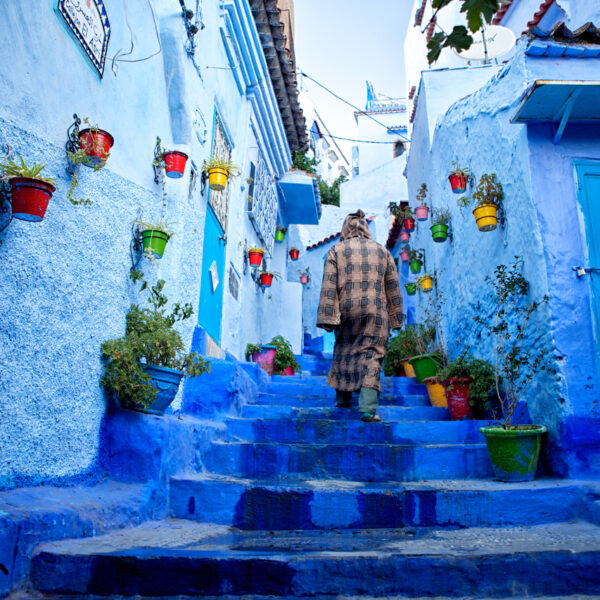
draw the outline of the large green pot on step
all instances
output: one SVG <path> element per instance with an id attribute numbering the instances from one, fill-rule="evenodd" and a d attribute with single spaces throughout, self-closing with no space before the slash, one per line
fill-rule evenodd
<path id="1" fill-rule="evenodd" d="M 430 227 L 432 233 L 432 237 L 434 242 L 441 243 L 445 242 L 448 236 L 448 226 L 444 224 L 436 224 Z"/>
<path id="2" fill-rule="evenodd" d="M 484 434 L 490 458 L 494 471 L 496 479 L 507 482 L 530 481 L 534 479 L 537 467 L 541 443 L 541 435 L 547 431 L 546 426 L 530 425 L 521 425 L 516 429 L 504 429 L 499 426 L 482 427 L 478 430 Z"/>
<path id="3" fill-rule="evenodd" d="M 421 384 L 427 377 L 434 377 L 442 367 L 443 360 L 441 354 L 428 354 L 424 355 L 419 355 L 409 359 L 409 363 L 413 366 L 417 380 Z"/>

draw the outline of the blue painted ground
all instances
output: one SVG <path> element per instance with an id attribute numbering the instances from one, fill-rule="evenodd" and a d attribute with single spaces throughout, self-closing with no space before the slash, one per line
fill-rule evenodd
<path id="1" fill-rule="evenodd" d="M 224 419 L 211 440 L 197 448 L 197 462 L 186 461 L 179 473 L 171 475 L 166 498 L 168 517 L 139 524 L 123 522 L 119 531 L 102 535 L 42 543 L 34 550 L 30 578 L 34 597 L 71 595 L 166 597 L 185 596 L 267 598 L 408 598 L 563 597 L 600 594 L 600 487 L 591 482 L 547 479 L 510 484 L 493 481 L 491 467 L 479 427 L 483 422 L 451 422 L 446 410 L 429 406 L 424 388 L 411 379 L 384 378 L 381 398 L 383 423 L 362 423 L 356 409 L 334 409 L 334 394 L 325 384 L 326 360 L 303 356 L 304 367 L 313 372 L 299 377 L 262 380 L 261 394 L 250 395 Z M 189 405 L 209 402 L 206 397 Z"/>

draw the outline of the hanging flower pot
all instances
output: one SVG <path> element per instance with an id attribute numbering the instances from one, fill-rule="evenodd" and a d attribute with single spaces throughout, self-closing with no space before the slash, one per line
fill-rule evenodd
<path id="1" fill-rule="evenodd" d="M 468 398 L 469 394 L 469 387 L 471 380 L 467 378 L 452 378 L 441 383 L 446 388 L 446 397 L 451 420 L 459 420 L 472 419 L 472 413 Z"/>
<path id="2" fill-rule="evenodd" d="M 405 286 L 406 291 L 408 295 L 415 295 L 417 290 L 416 287 L 416 283 L 406 283 Z"/>
<path id="3" fill-rule="evenodd" d="M 494 204 L 484 204 L 476 207 L 473 212 L 479 230 L 483 232 L 491 231 L 497 228 L 497 214 L 498 206 Z"/>
<path id="4" fill-rule="evenodd" d="M 165 168 L 165 174 L 171 178 L 180 178 L 183 176 L 188 156 L 187 154 L 179 151 L 169 151 L 164 153 L 163 157 Z"/>
<path id="5" fill-rule="evenodd" d="M 420 205 L 415 208 L 415 213 L 418 221 L 424 221 L 428 219 L 429 213 L 429 207 L 426 205 Z"/>
<path id="6" fill-rule="evenodd" d="M 38 222 L 43 220 L 50 199 L 56 188 L 51 183 L 38 179 L 23 177 L 12 177 L 9 181 L 11 186 L 12 208 L 12 213 L 14 218 L 32 222 Z"/>
<path id="7" fill-rule="evenodd" d="M 234 163 L 227 159 L 216 156 L 213 156 L 209 159 L 204 161 L 203 167 L 202 169 L 203 173 L 208 173 L 209 183 L 210 189 L 216 191 L 222 191 L 226 186 L 229 177 L 233 177 L 239 174 L 239 169 Z"/>
<path id="8" fill-rule="evenodd" d="M 445 242 L 448 236 L 448 226 L 443 224 L 438 223 L 431 226 L 432 237 L 434 242 L 441 243 Z"/>
<path id="9" fill-rule="evenodd" d="M 80 146 L 88 159 L 82 163 L 86 166 L 93 167 L 103 166 L 108 158 L 111 149 L 114 144 L 114 139 L 112 135 L 105 131 L 94 127 L 81 130 L 78 136 Z"/>
<path id="10" fill-rule="evenodd" d="M 208 170 L 209 180 L 209 185 L 210 189 L 216 191 L 220 191 L 224 190 L 227 184 L 228 176 L 227 170 L 220 168 L 215 167 Z"/>
<path id="11" fill-rule="evenodd" d="M 252 248 L 248 250 L 249 265 L 254 266 L 259 266 L 262 262 L 264 253 L 264 249 L 260 248 Z"/>
<path id="12" fill-rule="evenodd" d="M 260 275 L 260 285 L 264 287 L 271 287 L 273 279 L 273 273 L 267 272 L 262 272 Z"/>
<path id="13" fill-rule="evenodd" d="M 400 240 L 403 242 L 408 242 L 410 239 L 410 233 L 406 231 L 402 231 L 400 235 Z"/>
<path id="14" fill-rule="evenodd" d="M 436 376 L 424 379 L 423 383 L 426 385 L 429 398 L 431 405 L 435 407 L 448 407 L 445 389 Z"/>
<path id="15" fill-rule="evenodd" d="M 415 220 L 412 218 L 405 218 L 403 222 L 403 226 L 406 231 L 410 233 L 410 232 L 414 231 L 415 227 Z"/>
<path id="16" fill-rule="evenodd" d="M 410 251 L 408 250 L 404 250 L 400 252 L 400 257 L 402 261 L 403 262 L 408 262 L 410 259 Z"/>
<path id="17" fill-rule="evenodd" d="M 451 173 L 448 177 L 453 193 L 459 194 L 465 192 L 467 184 L 468 179 L 468 175 L 464 173 Z"/>
<path id="18" fill-rule="evenodd" d="M 411 272 L 416 274 L 420 272 L 421 270 L 422 265 L 422 261 L 417 259 L 412 259 L 414 260 L 410 260 L 409 265 Z"/>
<path id="19" fill-rule="evenodd" d="M 426 275 L 422 277 L 421 277 L 418 282 L 420 287 L 423 292 L 427 293 L 431 292 L 431 291 L 433 287 L 433 278 L 430 276 Z"/>
<path id="20" fill-rule="evenodd" d="M 505 429 L 500 426 L 483 427 L 478 430 L 485 435 L 488 451 L 496 479 L 503 481 L 529 481 L 533 480 L 536 472 L 541 444 L 541 435 L 547 431 L 546 426 L 528 425 L 521 425 L 514 429 Z"/>
<path id="21" fill-rule="evenodd" d="M 295 248 L 291 248 L 289 251 L 289 253 L 291 260 L 295 261 L 299 259 L 299 249 Z"/>
<path id="22" fill-rule="evenodd" d="M 169 234 L 164 231 L 156 229 L 146 229 L 141 232 L 143 251 L 144 255 L 152 257 L 156 259 L 161 259 L 163 255 L 167 243 L 170 237 Z"/>
<path id="23" fill-rule="evenodd" d="M 279 230 L 277 230 L 275 234 L 275 241 L 280 243 L 284 241 L 285 239 L 285 234 L 283 231 Z"/>
<path id="24" fill-rule="evenodd" d="M 308 275 L 306 274 L 301 274 L 300 277 L 300 282 L 303 284 L 307 284 L 309 279 Z"/>

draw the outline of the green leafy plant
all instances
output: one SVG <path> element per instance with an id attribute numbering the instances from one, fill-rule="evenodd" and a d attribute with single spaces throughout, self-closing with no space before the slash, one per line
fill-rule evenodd
<path id="1" fill-rule="evenodd" d="M 340 192 L 339 188 L 342 183 L 348 179 L 343 175 L 338 176 L 330 186 L 326 182 L 319 178 L 318 181 L 319 192 L 321 200 L 321 204 L 328 205 L 339 206 L 340 196 Z"/>
<path id="2" fill-rule="evenodd" d="M 516 255 L 514 262 L 508 266 L 503 264 L 496 267 L 493 276 L 487 276 L 485 280 L 488 286 L 487 301 L 493 308 L 493 315 L 490 320 L 481 316 L 481 304 L 477 306 L 479 313 L 474 320 L 493 341 L 494 356 L 495 388 L 499 403 L 500 414 L 494 414 L 495 418 L 502 421 L 503 429 L 519 429 L 511 422 L 528 386 L 536 373 L 547 369 L 547 348 L 536 347 L 528 334 L 528 327 L 534 314 L 548 301 L 548 296 L 544 295 L 541 300 L 529 301 L 529 283 L 522 273 L 523 261 Z"/>
<path id="3" fill-rule="evenodd" d="M 450 211 L 446 208 L 434 208 L 432 211 L 432 225 L 444 225 L 448 226 L 450 221 Z"/>
<path id="4" fill-rule="evenodd" d="M 316 158 L 309 158 L 307 155 L 307 151 L 298 149 L 294 152 L 293 156 L 293 160 L 292 167 L 312 174 L 316 174 L 316 167 L 319 162 Z"/>
<path id="5" fill-rule="evenodd" d="M 464 168 L 456 161 L 452 161 L 452 165 L 453 167 L 451 171 L 450 170 L 449 175 L 455 175 L 459 177 L 463 177 L 467 179 L 470 174 L 470 170 L 468 168 Z"/>
<path id="6" fill-rule="evenodd" d="M 258 353 L 262 351 L 262 346 L 260 345 L 254 344 L 248 343 L 250 344 L 247 344 L 245 353 L 247 358 L 251 358 L 253 354 Z"/>
<path id="7" fill-rule="evenodd" d="M 288 230 L 289 229 L 280 224 L 278 224 L 276 228 L 276 231 L 279 231 L 283 233 L 284 234 L 286 234 Z"/>
<path id="8" fill-rule="evenodd" d="M 230 160 L 214 156 L 204 161 L 202 169 L 203 172 L 207 172 L 211 169 L 217 168 L 222 169 L 226 171 L 229 177 L 234 177 L 240 174 L 240 171 L 236 164 Z"/>
<path id="9" fill-rule="evenodd" d="M 426 353 L 433 342 L 435 338 L 435 330 L 427 325 L 421 324 L 410 324 L 403 327 L 396 336 L 390 338 L 383 364 L 384 372 L 385 376 L 398 376 L 402 374 L 402 360 Z"/>
<path id="10" fill-rule="evenodd" d="M 167 196 L 165 182 L 166 175 L 164 158 L 165 152 L 161 145 L 161 139 L 157 136 L 157 145 L 159 149 L 158 152 L 153 161 L 153 166 L 157 167 L 158 171 L 158 176 L 162 191 L 162 198 L 163 210 L 166 209 L 166 204 Z"/>
<path id="11" fill-rule="evenodd" d="M 416 198 L 419 203 L 419 204 L 424 206 L 426 205 L 425 201 L 427 194 L 428 189 L 426 184 L 422 183 L 417 193 Z"/>
<path id="12" fill-rule="evenodd" d="M 132 271 L 131 278 L 134 283 L 141 282 L 140 292 L 147 291 L 149 295 L 147 301 L 150 307 L 142 307 L 136 304 L 131 305 L 126 317 L 125 336 L 104 342 L 101 347 L 102 357 L 105 364 L 105 371 L 100 383 L 106 390 L 115 394 L 119 400 L 148 408 L 156 400 L 157 390 L 152 386 L 150 377 L 144 370 L 144 365 L 154 365 L 178 370 L 188 377 L 196 377 L 210 370 L 210 364 L 196 353 L 186 353 L 181 336 L 174 326 L 177 322 L 186 320 L 193 315 L 192 304 L 174 304 L 169 312 L 165 307 L 169 301 L 163 292 L 165 281 L 160 279 L 153 285 L 148 285 L 140 271 Z"/>
<path id="13" fill-rule="evenodd" d="M 497 179 L 496 174 L 483 174 L 479 179 L 476 190 L 473 194 L 473 198 L 476 202 L 477 206 L 488 204 L 492 204 L 498 206 L 501 204 L 504 197 L 503 189 L 501 184 Z"/>
<path id="14" fill-rule="evenodd" d="M 7 157 L 4 162 L 0 162 L 0 171 L 2 174 L 2 179 L 9 179 L 15 177 L 22 177 L 40 180 L 56 187 L 56 179 L 45 177 L 41 175 L 46 166 L 42 163 L 33 163 L 32 166 L 28 166 L 20 154 L 18 155 L 19 164 Z"/>
<path id="15" fill-rule="evenodd" d="M 156 231 L 160 231 L 164 233 L 169 236 L 169 238 L 173 235 L 173 231 L 171 229 L 171 224 L 165 221 L 150 222 L 140 221 L 133 222 L 140 227 L 141 231 L 151 230 Z"/>
<path id="16" fill-rule="evenodd" d="M 407 204 L 402 209 L 401 207 L 400 216 L 401 219 L 405 219 L 414 218 L 414 212 L 411 206 Z"/>
<path id="17" fill-rule="evenodd" d="M 247 248 L 248 253 L 253 252 L 264 254 L 266 251 L 264 247 L 256 246 L 252 246 Z"/>
<path id="18" fill-rule="evenodd" d="M 295 358 L 291 345 L 286 339 L 279 335 L 274 337 L 269 343 L 269 345 L 275 346 L 277 350 L 276 351 L 274 360 L 275 374 L 280 374 L 288 367 L 292 367 L 296 372 L 301 373 L 302 371 L 300 366 Z"/>
<path id="19" fill-rule="evenodd" d="M 421 262 L 422 263 L 423 262 L 424 254 L 422 250 L 415 249 L 411 249 L 409 248 L 410 259 L 411 261 L 416 260 Z"/>
<path id="20" fill-rule="evenodd" d="M 389 202 L 388 207 L 390 214 L 400 220 L 403 218 L 403 213 L 402 208 L 400 204 L 395 202 Z"/>

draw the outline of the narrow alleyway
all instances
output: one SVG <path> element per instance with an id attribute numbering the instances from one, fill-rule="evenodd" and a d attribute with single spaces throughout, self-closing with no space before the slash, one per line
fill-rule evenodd
<path id="1" fill-rule="evenodd" d="M 212 442 L 203 459 L 207 471 L 179 474 L 170 480 L 169 517 L 98 537 L 52 542 L 38 548 L 33 559 L 31 579 L 34 588 L 47 594 L 75 594 L 164 596 L 189 595 L 229 597 L 242 595 L 288 597 L 384 596 L 521 597 L 598 592 L 600 575 L 596 567 L 600 554 L 600 506 L 597 489 L 576 481 L 543 479 L 526 483 L 499 483 L 491 480 L 491 467 L 477 421 L 449 421 L 448 410 L 430 406 L 424 387 L 411 378 L 384 378 L 380 412 L 385 423 L 361 423 L 355 410 L 333 408 L 334 392 L 325 383 L 326 362 L 314 356 L 302 357 L 305 376 L 273 377 L 256 402 L 243 405 L 238 416 L 228 416 L 220 438 Z"/>

